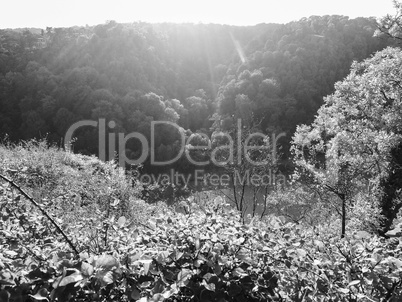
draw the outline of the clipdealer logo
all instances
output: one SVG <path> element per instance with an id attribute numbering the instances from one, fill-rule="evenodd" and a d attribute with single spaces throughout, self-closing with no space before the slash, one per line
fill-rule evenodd
<path id="1" fill-rule="evenodd" d="M 255 132 L 247 135 L 243 142 L 242 135 L 242 126 L 241 119 L 237 120 L 236 138 L 234 138 L 226 132 L 214 132 L 210 138 L 204 133 L 191 134 L 187 139 L 183 128 L 172 122 L 168 121 L 151 121 L 150 143 L 142 133 L 136 132 L 132 132 L 127 134 L 120 132 L 119 133 L 111 132 L 107 133 L 107 129 L 112 130 L 117 126 L 113 120 L 106 123 L 106 119 L 101 118 L 97 121 L 91 120 L 85 120 L 79 121 L 70 126 L 64 137 L 64 143 L 67 150 L 72 151 L 72 143 L 75 132 L 80 128 L 89 126 L 98 128 L 98 154 L 100 159 L 104 161 L 113 160 L 116 153 L 118 154 L 119 166 L 124 167 L 127 165 L 139 165 L 145 162 L 150 156 L 150 165 L 159 166 L 169 165 L 177 161 L 184 153 L 188 161 L 195 166 L 204 166 L 212 163 L 217 166 L 224 166 L 230 163 L 237 162 L 239 165 L 245 158 L 251 165 L 260 166 L 269 164 L 269 159 L 257 160 L 250 158 L 249 151 L 256 150 L 265 150 L 270 153 L 271 160 L 277 159 L 277 143 L 280 138 L 286 136 L 286 133 L 274 134 L 268 140 L 268 136 L 260 132 Z M 180 136 L 180 149 L 174 158 L 164 161 L 157 161 L 155 154 L 155 136 L 157 132 L 156 126 L 170 126 L 174 128 Z M 135 159 L 128 158 L 126 152 L 126 145 L 129 140 L 138 140 L 141 145 L 141 153 L 139 157 Z M 210 159 L 206 161 L 198 161 L 193 158 L 190 153 L 191 150 L 204 150 L 206 149 L 211 150 Z M 190 144 L 196 136 L 201 136 L 208 144 L 199 146 Z M 218 137 L 223 138 L 229 143 L 212 148 L 212 141 Z M 261 138 L 265 145 L 250 145 L 251 140 Z M 228 157 L 224 160 L 220 159 L 218 155 L 219 151 L 226 151 Z"/>
<path id="2" fill-rule="evenodd" d="M 226 187 L 232 185 L 243 185 L 256 187 L 265 186 L 281 185 L 282 186 L 286 185 L 286 178 L 284 174 L 280 173 L 275 173 L 272 169 L 268 169 L 264 174 L 254 174 L 247 169 L 243 174 L 236 170 L 232 175 L 225 173 L 207 173 L 201 169 L 196 169 L 193 174 L 184 174 L 172 169 L 170 169 L 169 173 L 164 173 L 156 175 L 152 174 L 133 175 L 138 181 L 144 185 L 160 184 L 160 185 L 164 186 L 172 184 L 177 185 L 182 185 L 188 187 L 190 183 L 193 187 Z"/>

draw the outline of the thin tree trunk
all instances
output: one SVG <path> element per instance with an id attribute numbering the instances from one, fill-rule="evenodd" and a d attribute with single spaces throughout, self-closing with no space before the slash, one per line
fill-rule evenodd
<path id="1" fill-rule="evenodd" d="M 268 190 L 268 186 L 265 186 L 264 202 L 264 207 L 262 212 L 261 215 L 260 219 L 262 219 L 266 212 L 267 206 L 267 198 Z"/>
<path id="2" fill-rule="evenodd" d="M 346 199 L 344 194 L 341 198 L 342 200 L 342 223 L 341 238 L 343 238 L 345 237 L 346 229 Z"/>
<path id="3" fill-rule="evenodd" d="M 234 201 L 236 206 L 236 209 L 239 210 L 239 205 L 237 200 L 237 196 L 235 183 L 234 178 L 235 177 L 233 173 L 231 179 L 232 180 L 233 192 Z"/>

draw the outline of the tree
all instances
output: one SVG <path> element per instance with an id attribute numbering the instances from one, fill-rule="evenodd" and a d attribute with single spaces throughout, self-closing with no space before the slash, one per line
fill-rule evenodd
<path id="1" fill-rule="evenodd" d="M 377 36 L 386 36 L 402 42 L 402 3 L 395 0 L 393 0 L 393 4 L 396 11 L 396 14 L 393 16 L 389 14 L 379 19 L 377 23 L 378 28 L 374 35 Z"/>
<path id="2" fill-rule="evenodd" d="M 369 182 L 375 189 L 381 215 L 379 232 L 384 235 L 388 231 L 402 206 L 400 191 L 402 187 L 402 168 L 400 156 L 402 144 L 402 51 L 397 48 L 388 48 L 359 63 L 353 63 L 350 74 L 341 82 L 335 84 L 336 91 L 324 99 L 325 103 L 319 110 L 315 120 L 311 126 L 302 125 L 298 127 L 294 136 L 292 149 L 299 172 L 321 188 L 336 194 L 342 200 L 343 214 L 343 223 L 345 223 L 346 207 L 353 206 L 354 198 Z M 345 228 L 343 224 L 342 232 L 344 236 Z"/>
<path id="3" fill-rule="evenodd" d="M 188 109 L 189 128 L 193 131 L 204 128 L 208 125 L 208 117 L 210 114 L 208 108 L 208 103 L 206 99 L 202 97 L 196 96 L 192 96 L 187 98 L 186 98 L 185 102 Z"/>
<path id="4" fill-rule="evenodd" d="M 260 125 L 252 115 L 249 105 L 248 97 L 243 95 L 236 96 L 236 108 L 234 116 L 216 116 L 216 123 L 212 126 L 215 130 L 212 135 L 211 141 L 213 150 L 211 156 L 216 166 L 222 169 L 223 175 L 228 176 L 227 183 L 221 183 L 219 186 L 229 188 L 228 194 L 224 194 L 234 205 L 240 213 L 243 223 L 248 210 L 253 217 L 257 214 L 257 207 L 260 202 L 259 197 L 263 197 L 262 205 L 266 203 L 266 197 L 268 193 L 275 185 L 275 178 L 278 174 L 277 164 L 276 141 L 271 140 L 269 136 L 261 132 Z M 284 175 L 278 180 L 284 182 Z M 247 191 L 251 193 L 247 195 Z"/>

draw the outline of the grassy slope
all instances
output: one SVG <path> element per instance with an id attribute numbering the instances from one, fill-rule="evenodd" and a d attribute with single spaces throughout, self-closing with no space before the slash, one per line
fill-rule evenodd
<path id="1" fill-rule="evenodd" d="M 161 206 L 152 206 L 139 199 L 139 186 L 132 183 L 125 175 L 123 170 L 117 167 L 112 163 L 105 163 L 94 157 L 80 155 L 69 153 L 54 147 L 49 147 L 45 142 L 32 141 L 14 145 L 0 144 L 0 173 L 9 178 L 24 189 L 40 203 L 53 218 L 62 218 L 64 229 L 68 232 L 68 228 L 80 228 L 83 233 L 91 234 L 102 225 L 106 219 L 117 219 L 123 215 L 129 223 L 133 225 L 146 223 L 150 215 L 156 212 Z M 25 201 L 20 201 L 30 208 L 32 207 Z"/>

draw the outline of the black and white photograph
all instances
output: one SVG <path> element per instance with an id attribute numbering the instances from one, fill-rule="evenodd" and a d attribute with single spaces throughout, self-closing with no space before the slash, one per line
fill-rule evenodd
<path id="1" fill-rule="evenodd" d="M 402 0 L 367 1 L 269 0 L 230 1 L 226 0 L 132 0 L 100 1 L 88 0 L 18 0 L 2 2 L 0 12 L 0 302 L 120 302 L 402 302 Z"/>

